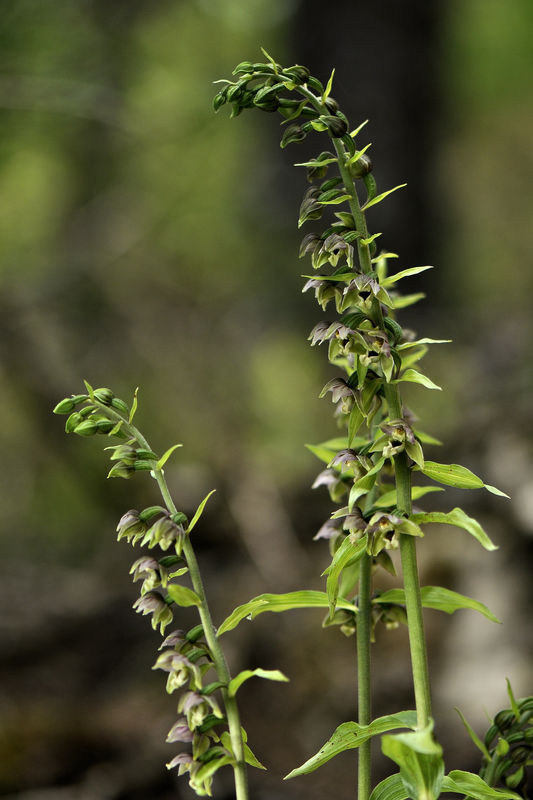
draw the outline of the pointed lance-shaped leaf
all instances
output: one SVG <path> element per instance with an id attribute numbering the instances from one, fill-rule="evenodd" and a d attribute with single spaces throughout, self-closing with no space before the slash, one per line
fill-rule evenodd
<path id="1" fill-rule="evenodd" d="M 488 785 L 479 775 L 464 771 L 458 770 L 453 770 L 444 779 L 442 785 L 442 790 L 446 792 L 450 792 L 461 795 L 466 795 L 469 799 L 476 800 L 521 800 L 521 796 L 509 789 L 496 789 Z"/>
<path id="2" fill-rule="evenodd" d="M 451 512 L 421 512 L 412 514 L 411 518 L 418 524 L 434 523 L 449 524 L 464 529 L 474 537 L 486 550 L 491 551 L 498 549 L 479 523 L 473 518 L 468 516 L 461 508 L 456 507 Z"/>
<path id="3" fill-rule="evenodd" d="M 165 464 L 173 452 L 178 448 L 182 447 L 182 444 L 175 444 L 166 450 L 165 452 L 158 461 L 156 467 L 158 470 L 162 469 Z"/>
<path id="4" fill-rule="evenodd" d="M 421 266 L 409 268 L 400 271 L 390 276 L 385 277 L 381 282 L 387 287 L 392 285 L 403 278 L 418 274 L 429 269 L 433 269 L 433 265 L 424 265 L 426 266 Z"/>
<path id="5" fill-rule="evenodd" d="M 202 513 L 209 498 L 213 495 L 216 490 L 211 490 L 207 495 L 202 501 L 198 507 L 188 526 L 187 531 L 189 533 L 191 532 L 198 521 Z"/>
<path id="6" fill-rule="evenodd" d="M 191 589 L 187 587 L 174 584 L 168 586 L 167 590 L 169 596 L 173 602 L 182 607 L 197 606 L 201 606 L 201 601 L 198 595 Z"/>
<path id="7" fill-rule="evenodd" d="M 285 779 L 289 779 L 304 774 L 312 772 L 338 754 L 347 750 L 357 748 L 372 737 L 394 729 L 403 728 L 416 728 L 416 711 L 401 711 L 394 714 L 381 717 L 374 720 L 366 727 L 355 722 L 347 722 L 339 725 L 330 738 L 320 749 L 318 753 L 307 761 L 300 767 L 288 774 Z"/>
<path id="8" fill-rule="evenodd" d="M 323 592 L 310 590 L 304 590 L 283 594 L 263 594 L 236 608 L 224 621 L 218 629 L 218 636 L 234 628 L 245 618 L 253 619 L 263 612 L 277 612 L 305 608 L 329 608 L 327 593 Z M 343 600 L 339 600 L 336 606 L 353 612 L 357 610 L 353 604 Z"/>
<path id="9" fill-rule="evenodd" d="M 421 590 L 421 601 L 424 608 L 439 610 L 449 614 L 462 609 L 476 610 L 492 622 L 500 623 L 499 619 L 482 603 L 459 593 L 442 587 L 434 586 L 423 586 Z M 405 605 L 405 590 L 401 588 L 394 588 L 381 593 L 375 600 L 375 604 L 386 603 L 392 603 Z"/>
<path id="10" fill-rule="evenodd" d="M 232 679 L 228 685 L 228 693 L 230 697 L 234 696 L 241 685 L 247 680 L 252 677 L 258 677 L 270 680 L 288 682 L 289 680 L 280 670 L 266 670 L 261 668 L 257 668 L 253 670 L 245 670 L 240 672 L 236 677 Z"/>
<path id="11" fill-rule="evenodd" d="M 413 382 L 422 385 L 426 388 L 436 390 L 442 390 L 442 388 L 433 382 L 430 378 L 414 369 L 406 369 L 399 378 L 393 381 L 393 383 L 406 382 Z"/>
<path id="12" fill-rule="evenodd" d="M 337 602 L 340 576 L 343 569 L 349 565 L 354 563 L 360 560 L 366 551 L 367 543 L 367 537 L 363 536 L 356 544 L 352 542 L 350 536 L 347 536 L 336 551 L 331 564 L 327 571 L 328 575 L 326 585 L 330 618 L 332 616 L 337 606 Z"/>
<path id="13" fill-rule="evenodd" d="M 380 202 L 387 197 L 387 196 L 401 188 L 403 188 L 408 184 L 404 183 L 394 187 L 390 190 L 384 192 L 370 199 L 362 206 L 362 210 L 364 211 Z"/>
<path id="14" fill-rule="evenodd" d="M 400 773 L 387 777 L 375 787 L 370 796 L 369 800 L 407 800 L 408 796 L 408 792 L 403 782 Z"/>
<path id="15" fill-rule="evenodd" d="M 454 464 L 443 464 L 431 461 L 426 461 L 422 472 L 433 480 L 443 484 L 466 489 L 485 488 L 491 493 L 508 498 L 509 496 L 495 487 L 486 484 L 476 475 L 468 469 L 460 465 Z"/>

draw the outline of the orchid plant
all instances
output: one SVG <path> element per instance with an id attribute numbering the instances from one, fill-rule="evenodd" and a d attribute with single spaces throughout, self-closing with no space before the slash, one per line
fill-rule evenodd
<path id="1" fill-rule="evenodd" d="M 147 546 L 149 551 L 132 565 L 133 580 L 143 582 L 135 611 L 152 616 L 152 626 L 163 632 L 179 607 L 196 606 L 200 623 L 189 631 L 175 630 L 164 639 L 155 667 L 168 673 L 167 692 L 182 690 L 176 721 L 167 740 L 189 745 L 166 765 L 188 775 L 190 784 L 198 795 L 211 794 L 214 774 L 225 765 L 234 768 L 236 800 L 248 800 L 246 765 L 262 767 L 250 749 L 239 719 L 236 694 L 242 682 L 253 676 L 286 681 L 281 671 L 255 668 L 231 677 L 219 639 L 243 620 L 268 612 L 317 607 L 327 610 L 324 626 L 337 625 L 344 634 L 357 637 L 357 720 L 340 724 L 320 750 L 286 777 L 292 778 L 312 771 L 347 749 L 358 749 L 357 800 L 435 800 L 443 791 L 481 800 L 518 800 L 525 787 L 527 766 L 533 763 L 533 699 L 516 700 L 509 684 L 510 708 L 497 714 L 483 742 L 463 717 L 463 723 L 484 756 L 480 775 L 455 769 L 446 776 L 442 750 L 435 738 L 422 608 L 451 612 L 469 608 L 497 622 L 490 610 L 480 602 L 440 586 L 420 586 L 416 547 L 428 524 L 439 523 L 461 527 L 489 552 L 496 547 L 480 524 L 459 508 L 428 512 L 412 504 L 446 486 L 504 494 L 463 466 L 426 459 L 424 448 L 440 443 L 418 427 L 416 416 L 402 401 L 401 384 L 416 383 L 429 390 L 440 389 L 418 366 L 431 345 L 448 341 L 419 337 L 399 324 L 396 312 L 422 299 L 423 293 L 400 294 L 399 283 L 431 267 L 416 266 L 389 273 L 396 254 L 377 249 L 378 233 L 369 233 L 366 214 L 401 186 L 378 193 L 367 145 L 359 144 L 365 122 L 353 129 L 332 95 L 334 71 L 325 86 L 302 65 L 284 68 L 265 52 L 265 63 L 241 62 L 213 99 L 215 111 L 229 103 L 233 117 L 250 108 L 282 114 L 282 148 L 316 133 L 327 136 L 327 143 L 317 156 L 301 163 L 310 184 L 301 203 L 298 226 L 327 219 L 303 238 L 299 257 L 310 256 L 313 273 L 306 275 L 303 291 L 313 291 L 321 310 L 334 306 L 335 318 L 319 321 L 309 336 L 312 346 L 325 344 L 336 375 L 324 386 L 320 396 L 331 395 L 339 435 L 308 448 L 324 465 L 313 487 L 326 487 L 335 508 L 314 538 L 328 540 L 331 562 L 324 571 L 326 591 L 302 590 L 281 594 L 262 594 L 236 608 L 216 629 L 213 623 L 191 536 L 210 495 L 206 497 L 190 520 L 176 507 L 165 479 L 164 465 L 179 444 L 158 456 L 133 422 L 138 398 L 129 406 L 106 388 L 94 389 L 87 383 L 85 393 L 62 399 L 54 412 L 68 414 L 66 430 L 85 437 L 101 433 L 119 442 L 110 446 L 112 466 L 108 477 L 129 478 L 139 471 L 148 471 L 158 486 L 163 504 L 127 512 L 118 523 L 118 538 Z M 397 710 L 378 718 L 372 717 L 371 646 L 377 626 L 408 625 L 415 709 Z M 383 751 L 398 769 L 378 785 L 373 784 L 370 742 L 380 735 Z M 400 553 L 402 586 L 384 591 L 379 589 L 379 570 L 397 574 L 391 551 Z M 421 474 L 429 479 L 419 484 L 415 481 Z"/>

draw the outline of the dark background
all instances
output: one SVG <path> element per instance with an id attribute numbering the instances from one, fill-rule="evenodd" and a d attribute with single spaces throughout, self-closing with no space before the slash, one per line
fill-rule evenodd
<path id="1" fill-rule="evenodd" d="M 163 674 L 150 671 L 160 639 L 130 608 L 137 594 L 128 577 L 129 564 L 139 555 L 115 540 L 115 523 L 126 509 L 158 502 L 148 476 L 106 483 L 105 441 L 67 438 L 51 409 L 61 397 L 81 390 L 83 377 L 128 399 L 140 384 L 139 425 L 159 452 L 178 440 L 184 444 L 166 470 L 177 505 L 189 513 L 210 488 L 218 488 L 195 535 L 216 623 L 236 605 L 262 592 L 321 587 L 327 552 L 311 538 L 330 511 L 325 495 L 308 489 L 319 466 L 302 445 L 335 436 L 329 401 L 316 398 L 329 374 L 324 352 L 309 349 L 306 336 L 320 315 L 310 296 L 302 296 L 296 218 L 305 176 L 290 165 L 323 148 L 320 141 L 281 151 L 275 115 L 245 114 L 235 121 L 211 111 L 212 83 L 243 59 L 260 60 L 261 44 L 283 63 L 305 63 L 325 82 L 335 65 L 334 94 L 354 125 L 369 117 L 367 132 L 380 191 L 408 180 L 408 187 L 368 213 L 371 231 L 383 231 L 382 246 L 400 254 L 399 268 L 432 263 L 438 268 L 411 279 L 407 291 L 428 291 L 428 299 L 400 317 L 423 335 L 455 340 L 431 351 L 424 366 L 443 393 L 413 387 L 407 397 L 428 430 L 446 443 L 429 457 L 464 464 L 512 495 L 511 503 L 483 492 L 448 491 L 437 500 L 446 511 L 459 503 L 482 522 L 501 549 L 489 555 L 462 532 L 437 527 L 419 546 L 423 583 L 441 583 L 485 602 L 505 624 L 501 628 L 468 611 L 449 617 L 430 611 L 427 621 L 437 732 L 446 749 L 447 768 L 477 769 L 478 756 L 452 707 L 458 705 L 481 735 L 491 714 L 506 705 L 505 676 L 519 697 L 531 693 L 531 564 L 533 525 L 532 136 L 533 5 L 527 0 L 427 0 L 323 3 L 292 0 L 4 0 L 0 22 L 0 207 L 1 449 L 3 455 L 2 558 L 0 569 L 0 796 L 28 800 L 119 800 L 192 798 L 188 785 L 163 768 L 175 751 L 163 742 L 175 718 L 175 698 L 165 695 Z M 355 716 L 354 644 L 335 629 L 320 631 L 320 611 L 261 616 L 224 637 L 232 668 L 282 668 L 291 684 L 249 682 L 239 693 L 252 748 L 270 771 L 251 775 L 253 799 L 353 797 L 354 756 L 345 753 L 315 774 L 283 784 L 281 777 L 316 751 L 339 723 Z M 374 650 L 376 715 L 413 706 L 405 630 L 379 631 Z M 231 774 L 222 772 L 214 794 L 230 798 Z M 184 613 L 179 627 L 195 622 Z"/>

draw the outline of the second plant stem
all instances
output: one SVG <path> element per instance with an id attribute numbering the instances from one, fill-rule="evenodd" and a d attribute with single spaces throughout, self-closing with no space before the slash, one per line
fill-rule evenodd
<path id="1" fill-rule="evenodd" d="M 227 686 L 232 678 L 212 620 L 196 556 L 189 537 L 186 536 L 183 543 L 183 550 L 193 588 L 200 601 L 198 611 L 206 640 L 219 680 Z M 248 800 L 248 792 L 247 775 L 240 719 L 236 698 L 229 694 L 227 687 L 221 689 L 225 709 L 233 753 L 235 760 L 233 765 L 236 800 Z M 156 481 L 168 511 L 172 514 L 177 514 L 177 509 L 171 495 L 162 469 L 154 468 L 152 474 Z M 117 421 L 121 421 L 123 430 L 128 432 L 144 449 L 151 450 L 150 445 L 138 429 L 130 423 L 126 423 L 121 416 L 108 407 L 102 407 L 109 416 Z"/>

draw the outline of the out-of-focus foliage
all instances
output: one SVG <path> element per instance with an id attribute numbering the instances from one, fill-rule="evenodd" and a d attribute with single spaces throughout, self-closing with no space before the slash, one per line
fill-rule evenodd
<path id="1" fill-rule="evenodd" d="M 87 377 L 95 385 L 112 385 L 126 400 L 141 385 L 143 424 L 157 448 L 181 439 L 185 446 L 166 473 L 177 498 L 190 509 L 216 484 L 219 488 L 204 522 L 205 559 L 219 621 L 232 606 L 261 592 L 320 587 L 321 546 L 308 544 L 325 512 L 307 488 L 316 465 L 302 445 L 330 435 L 329 406 L 316 398 L 326 376 L 305 337 L 317 319 L 310 299 L 302 297 L 296 215 L 302 184 L 290 195 L 287 158 L 279 161 L 277 120 L 270 137 L 253 119 L 216 121 L 211 108 L 212 82 L 243 57 L 258 58 L 260 44 L 282 61 L 311 61 L 300 38 L 303 30 L 325 31 L 322 3 L 281 0 L 72 0 L 5 0 L 0 27 L 0 269 L 2 510 L 1 629 L 4 657 L 1 663 L 0 793 L 16 798 L 32 788 L 63 785 L 70 800 L 79 786 L 81 799 L 167 797 L 172 791 L 160 768 L 169 752 L 153 752 L 174 710 L 161 705 L 159 675 L 145 683 L 153 643 L 132 611 L 128 553 L 114 542 L 115 521 L 132 505 L 154 502 L 144 481 L 133 503 L 131 484 L 105 484 L 101 451 L 66 439 L 49 410 Z M 433 5 L 440 42 L 430 53 L 438 115 L 433 143 L 421 142 L 432 158 L 423 177 L 397 166 L 391 181 L 380 175 L 380 185 L 429 183 L 440 221 L 419 263 L 437 263 L 420 329 L 437 338 L 450 335 L 457 341 L 428 361 L 428 373 L 446 389 L 422 414 L 436 414 L 432 430 L 464 446 L 458 459 L 514 495 L 508 518 L 498 521 L 486 505 L 487 527 L 508 555 L 527 552 L 526 536 L 533 531 L 531 376 L 532 207 L 531 4 L 528 0 L 459 0 Z M 273 768 L 256 797 L 322 797 L 328 781 L 282 787 L 278 779 L 329 735 L 345 704 L 345 687 L 352 679 L 342 660 L 345 645 L 330 632 L 327 662 L 315 650 L 320 619 L 300 614 L 294 624 L 258 620 L 242 643 L 264 667 L 280 666 L 293 680 L 275 720 L 273 694 L 248 693 L 259 713 L 246 723 L 251 737 L 266 737 L 257 754 Z M 487 575 L 474 568 L 456 575 L 451 552 L 461 545 L 449 534 L 434 538 L 439 561 L 425 556 L 430 580 L 454 573 L 460 591 L 481 597 L 506 624 L 505 645 L 497 658 L 492 631 L 481 638 L 477 656 L 488 664 L 485 685 L 502 700 L 506 673 L 520 695 L 533 645 L 522 623 L 527 603 L 520 577 L 504 589 L 501 559 Z M 384 104 L 394 68 L 378 57 L 384 40 L 390 49 L 407 26 L 418 26 L 419 4 L 397 17 L 393 0 L 379 6 L 364 35 L 375 37 L 374 61 L 361 59 L 359 24 L 370 4 L 342 2 L 343 28 L 354 33 L 346 48 L 331 28 L 315 58 L 328 66 L 348 62 L 350 70 L 335 75 L 341 92 L 359 97 L 359 80 Z M 465 680 L 474 710 L 461 705 L 472 721 L 485 700 L 476 695 L 475 665 L 465 659 L 460 669 L 439 628 L 435 628 L 433 665 L 447 708 L 458 702 L 457 687 Z M 402 666 L 404 639 L 394 634 L 375 645 L 389 654 L 387 671 L 377 681 L 384 695 L 410 693 Z M 451 629 L 456 641 L 471 641 L 485 630 L 465 617 Z M 331 660 L 335 660 L 342 693 L 322 691 Z M 293 751 L 281 739 L 297 715 L 303 732 Z M 372 130 L 377 165 L 391 128 Z M 469 364 L 471 395 L 457 374 L 457 363 Z M 406 81 L 403 105 L 417 104 Z M 409 64 L 414 53 L 401 51 L 396 62 Z M 397 249 L 383 224 L 383 245 Z"/>

